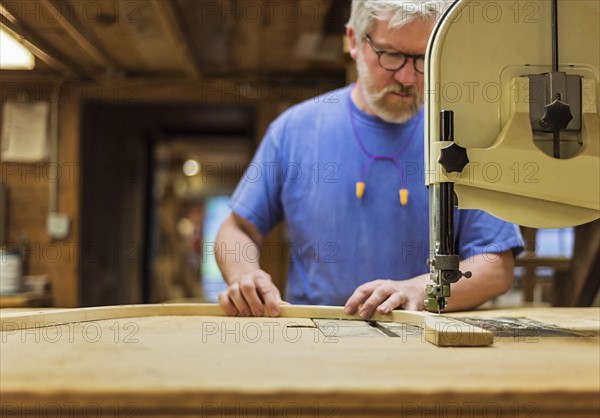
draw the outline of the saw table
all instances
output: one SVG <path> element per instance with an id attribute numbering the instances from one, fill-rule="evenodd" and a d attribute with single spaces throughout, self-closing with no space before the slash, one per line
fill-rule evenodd
<path id="1" fill-rule="evenodd" d="M 268 417 L 272 416 L 331 417 L 361 416 L 468 417 L 597 417 L 600 413 L 600 308 L 537 308 L 464 312 L 442 317 L 457 324 L 449 333 L 485 328 L 493 334 L 493 344 L 479 347 L 441 347 L 430 342 L 440 327 L 417 315 L 401 322 L 345 320 L 342 308 L 286 307 L 281 311 L 297 317 L 267 318 L 243 318 L 193 314 L 191 306 L 146 305 L 138 310 L 116 307 L 94 308 L 84 316 L 85 309 L 1 313 L 0 380 L 1 416 L 205 416 Z M 206 312 L 218 312 L 214 305 Z"/>

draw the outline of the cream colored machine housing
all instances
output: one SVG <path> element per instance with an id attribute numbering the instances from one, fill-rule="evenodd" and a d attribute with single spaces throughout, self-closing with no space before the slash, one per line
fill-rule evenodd
<path id="1" fill-rule="evenodd" d="M 558 71 L 581 76 L 581 101 L 570 96 L 566 100 L 580 103 L 580 129 L 561 131 L 562 158 L 554 158 L 548 148 L 553 134 L 533 131 L 530 113 L 530 102 L 539 96 L 532 94 L 528 75 L 552 72 L 551 1 L 498 1 L 464 0 L 455 2 L 435 28 L 428 49 L 428 74 L 426 80 L 426 123 L 425 142 L 426 184 L 453 182 L 459 208 L 482 209 L 502 219 L 522 225 L 541 228 L 553 228 L 582 224 L 600 217 L 600 118 L 598 114 L 598 99 L 600 95 L 600 0 L 558 0 Z M 454 141 L 465 148 L 470 161 L 460 173 L 446 173 L 438 162 L 440 149 L 450 144 L 439 140 L 440 111 L 445 109 L 454 111 Z"/>

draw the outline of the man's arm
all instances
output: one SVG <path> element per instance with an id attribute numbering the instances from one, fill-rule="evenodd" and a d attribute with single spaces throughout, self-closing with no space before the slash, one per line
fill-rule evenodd
<path id="1" fill-rule="evenodd" d="M 505 292 L 511 287 L 514 277 L 514 258 L 511 250 L 500 253 L 486 253 L 477 255 L 460 262 L 460 271 L 471 271 L 474 275 L 469 279 L 463 278 L 451 286 L 452 294 L 448 301 L 447 311 L 457 311 L 475 308 L 488 300 Z M 377 280 L 366 283 L 358 287 L 346 303 L 345 310 L 349 315 L 358 311 L 363 319 L 370 318 L 376 310 L 379 314 L 387 314 L 393 309 L 400 308 L 411 310 L 423 310 L 425 297 L 425 286 L 430 283 L 429 273 L 411 279 L 398 281 L 390 280 Z"/>
<path id="2" fill-rule="evenodd" d="M 225 280 L 229 285 L 228 289 L 219 294 L 219 304 L 228 315 L 255 316 L 262 316 L 265 305 L 270 316 L 278 316 L 280 312 L 279 307 L 281 300 L 280 292 L 273 283 L 271 276 L 260 268 L 258 260 L 264 238 L 260 231 L 251 223 L 242 217 L 232 212 L 223 224 L 217 236 L 215 246 L 216 260 Z"/>
<path id="3" fill-rule="evenodd" d="M 514 280 L 514 269 L 515 263 L 512 249 L 501 253 L 485 253 L 474 256 L 470 259 L 461 261 L 460 266 L 460 271 L 470 271 L 474 274 L 470 279 L 462 278 L 451 287 L 452 296 L 448 299 L 448 305 L 447 310 L 452 311 L 457 311 L 473 309 L 489 300 L 506 292 L 510 289 Z"/>

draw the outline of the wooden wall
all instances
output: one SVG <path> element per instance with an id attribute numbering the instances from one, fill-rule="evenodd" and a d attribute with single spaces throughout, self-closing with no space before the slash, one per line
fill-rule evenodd
<path id="1" fill-rule="evenodd" d="M 7 242 L 17 244 L 23 239 L 28 241 L 26 255 L 26 273 L 32 275 L 49 275 L 53 285 L 53 296 L 57 306 L 77 306 L 77 265 L 79 213 L 78 205 L 79 137 L 79 93 L 76 85 L 65 89 L 58 80 L 11 78 L 3 74 L 0 86 L 2 93 L 2 103 L 12 100 L 23 99 L 30 101 L 59 101 L 59 159 L 57 176 L 53 175 L 47 162 L 28 164 L 5 162 L 0 163 L 1 176 L 8 189 L 8 200 L 7 211 L 8 221 Z M 58 211 L 67 214 L 71 219 L 71 231 L 69 237 L 62 241 L 52 241 L 47 234 L 46 224 L 50 206 L 50 188 L 53 181 L 58 181 Z M 55 93 L 62 90 L 60 97 Z"/>
<path id="2" fill-rule="evenodd" d="M 50 181 L 47 163 L 31 164 L 1 163 L 1 174 L 9 189 L 8 222 L 8 241 L 16 244 L 23 236 L 30 243 L 27 255 L 28 275 L 47 274 L 52 279 L 54 306 L 67 307 L 78 306 L 79 218 L 79 164 L 81 105 L 90 99 L 117 102 L 180 102 L 242 104 L 256 106 L 257 143 L 261 138 L 269 123 L 287 106 L 339 86 L 334 82 L 316 83 L 311 86 L 298 86 L 291 83 L 240 83 L 229 80 L 215 80 L 194 82 L 174 80 L 158 81 L 149 79 L 125 80 L 111 80 L 103 83 L 91 82 L 60 82 L 53 78 L 14 76 L 2 71 L 1 85 L 2 93 L 2 103 L 22 97 L 24 91 L 29 101 L 55 100 L 54 87 L 60 86 L 59 111 L 59 191 L 58 210 L 69 215 L 71 219 L 71 233 L 65 241 L 51 241 L 46 231 L 46 221 L 49 208 Z M 267 259 L 264 267 L 276 277 L 279 285 L 283 286 L 286 267 L 285 260 Z M 282 228 L 278 228 L 267 240 L 282 241 Z"/>

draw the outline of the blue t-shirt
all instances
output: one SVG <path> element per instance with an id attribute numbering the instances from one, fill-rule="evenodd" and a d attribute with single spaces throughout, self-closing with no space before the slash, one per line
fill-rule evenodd
<path id="1" fill-rule="evenodd" d="M 351 86 L 306 101 L 287 110 L 271 124 L 258 150 L 231 199 L 230 206 L 233 211 L 253 224 L 264 236 L 281 220 L 286 220 L 290 243 L 290 265 L 285 299 L 296 304 L 343 305 L 358 285 L 377 279 L 403 280 L 428 272 L 426 261 L 429 257 L 428 190 L 424 182 L 423 111 L 404 124 L 387 123 L 358 109 L 349 98 Z M 524 244 L 517 227 L 478 210 L 456 210 L 455 215 L 456 246 L 462 259 L 481 253 L 496 253 L 512 249 L 519 252 Z M 405 207 L 400 204 L 399 191 L 402 187 L 409 191 L 408 203 Z M 394 156 L 396 163 L 390 160 L 372 161 L 367 154 Z M 361 179 L 366 185 L 362 199 L 356 197 L 356 184 Z M 363 145 L 362 149 L 352 127 L 352 120 Z"/>

